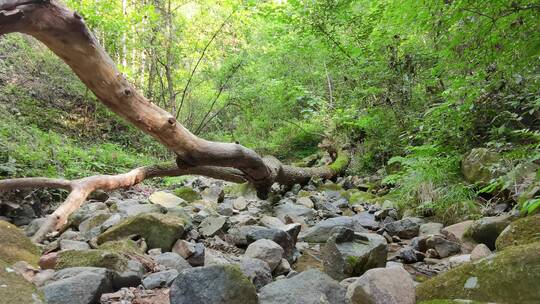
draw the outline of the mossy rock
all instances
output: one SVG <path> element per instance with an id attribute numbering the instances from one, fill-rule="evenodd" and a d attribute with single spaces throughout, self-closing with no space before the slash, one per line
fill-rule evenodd
<path id="1" fill-rule="evenodd" d="M 461 169 L 464 176 L 466 180 L 472 183 L 487 184 L 492 178 L 497 177 L 491 167 L 499 160 L 499 155 L 496 153 L 485 148 L 477 148 L 472 150 L 465 155 L 461 163 Z"/>
<path id="2" fill-rule="evenodd" d="M 1 260 L 0 261 L 0 302 L 4 303 L 39 304 L 46 303 L 42 292 L 37 289 L 34 285 L 23 278 L 22 276 L 15 272 L 9 272 L 5 269 L 9 269 L 9 264 Z"/>
<path id="3" fill-rule="evenodd" d="M 128 261 L 126 257 L 120 253 L 104 250 L 94 249 L 80 251 L 78 250 L 68 250 L 59 252 L 55 269 L 57 270 L 74 267 L 100 267 L 122 272 L 126 269 Z"/>
<path id="4" fill-rule="evenodd" d="M 135 241 L 134 241 L 130 239 L 122 239 L 124 240 L 113 241 L 109 241 L 102 244 L 98 246 L 98 249 L 103 250 L 120 253 L 133 253 L 144 254 L 145 252 L 144 248 L 140 248 Z"/>
<path id="5" fill-rule="evenodd" d="M 300 190 L 297 195 L 298 198 L 304 197 L 308 197 L 312 194 L 308 191 L 304 190 Z"/>
<path id="6" fill-rule="evenodd" d="M 475 221 L 464 233 L 464 238 L 478 243 L 482 243 L 488 246 L 491 250 L 495 250 L 495 244 L 496 240 L 505 228 L 510 224 L 512 220 L 511 216 L 507 215 L 500 216 L 490 217 L 485 217 Z"/>
<path id="7" fill-rule="evenodd" d="M 417 286 L 417 301 L 443 299 L 466 299 L 478 301 L 502 303 L 540 303 L 540 290 L 537 285 L 540 280 L 540 241 L 526 245 L 509 247 L 505 250 L 492 257 L 486 258 L 474 263 L 468 263 L 441 274 Z"/>
<path id="8" fill-rule="evenodd" d="M 513 222 L 503 230 L 497 239 L 495 245 L 497 250 L 501 250 L 506 248 L 510 246 L 521 245 L 527 244 L 540 241 L 540 214 L 532 216 L 519 219 Z"/>
<path id="9" fill-rule="evenodd" d="M 201 194 L 189 187 L 180 187 L 175 189 L 174 190 L 174 194 L 179 197 L 185 200 L 185 201 L 192 202 L 198 200 L 202 198 Z"/>
<path id="10" fill-rule="evenodd" d="M 42 251 L 27 237 L 23 231 L 14 225 L 0 219 L 0 260 L 11 264 L 20 261 L 25 261 L 35 266 L 36 266 Z"/>
<path id="11" fill-rule="evenodd" d="M 234 184 L 226 185 L 223 189 L 224 193 L 229 197 L 237 198 L 238 197 L 242 196 L 248 199 L 252 199 L 257 198 L 257 192 L 255 188 L 249 183 L 243 183 L 241 184 Z"/>
<path id="12" fill-rule="evenodd" d="M 111 213 L 100 213 L 88 218 L 80 223 L 78 227 L 80 231 L 88 231 L 101 225 L 111 217 Z"/>
<path id="13" fill-rule="evenodd" d="M 343 189 L 341 185 L 329 182 L 326 183 L 321 185 L 317 187 L 317 190 L 320 191 L 339 191 L 339 192 L 343 191 Z"/>
<path id="14" fill-rule="evenodd" d="M 343 191 L 341 192 L 341 196 L 347 199 L 350 205 L 351 204 L 358 204 L 363 202 L 367 202 L 371 200 L 376 197 L 373 194 L 355 189 L 348 189 L 350 190 Z"/>
<path id="15" fill-rule="evenodd" d="M 136 235 L 144 238 L 149 248 L 160 248 L 165 251 L 170 251 L 175 242 L 184 234 L 185 220 L 178 217 L 168 215 L 152 213 L 141 214 L 128 218 L 122 222 L 112 227 L 97 237 L 98 244 L 103 244 L 104 242 L 125 239 Z"/>

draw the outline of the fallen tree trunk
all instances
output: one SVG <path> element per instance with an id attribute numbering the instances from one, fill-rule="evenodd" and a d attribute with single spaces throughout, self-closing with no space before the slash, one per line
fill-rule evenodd
<path id="1" fill-rule="evenodd" d="M 152 136 L 176 154 L 176 164 L 160 165 L 137 168 L 127 173 L 113 176 L 105 175 L 94 176 L 72 181 L 57 179 L 29 178 L 0 181 L 0 191 L 24 188 L 51 187 L 72 190 L 65 202 L 47 219 L 46 223 L 34 237 L 35 242 L 42 240 L 49 231 L 60 229 L 64 226 L 70 214 L 82 205 L 90 193 L 96 190 L 108 191 L 124 187 L 130 187 L 148 178 L 164 176 L 175 176 L 189 174 L 199 174 L 235 182 L 251 182 L 255 187 L 260 198 L 265 198 L 273 182 L 289 185 L 297 183 L 306 183 L 311 177 L 333 178 L 348 166 L 348 156 L 343 152 L 332 165 L 315 168 L 300 168 L 284 165 L 273 157 L 262 158 L 255 151 L 234 143 L 224 143 L 207 141 L 194 135 L 177 121 L 175 117 L 151 102 L 132 86 L 118 70 L 112 60 L 87 28 L 81 16 L 63 6 L 56 1 L 44 0 L 0 0 L 0 35 L 15 32 L 25 33 L 34 37 L 42 42 L 66 63 L 104 105 L 143 131 Z"/>

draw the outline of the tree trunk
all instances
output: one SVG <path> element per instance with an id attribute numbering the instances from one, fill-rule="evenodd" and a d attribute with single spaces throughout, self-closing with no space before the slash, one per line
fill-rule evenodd
<path id="1" fill-rule="evenodd" d="M 200 174 L 236 182 L 246 181 L 253 184 L 261 198 L 266 198 L 271 185 L 275 182 L 290 185 L 296 183 L 305 183 L 312 177 L 333 178 L 348 165 L 348 157 L 346 153 L 341 153 L 337 160 L 331 165 L 318 168 L 299 168 L 283 165 L 273 157 L 262 158 L 254 151 L 235 143 L 210 142 L 196 136 L 176 121 L 175 117 L 150 101 L 134 88 L 118 70 L 113 62 L 85 25 L 80 15 L 66 8 L 53 0 L 0 0 L 0 35 L 15 32 L 21 32 L 32 36 L 39 40 L 66 62 L 88 88 L 110 109 L 143 131 L 152 136 L 176 154 L 176 167 L 168 166 L 157 166 L 138 168 L 128 173 L 115 176 L 93 176 L 70 182 L 68 181 L 41 179 L 17 179 L 0 181 L 0 191 L 10 190 L 18 188 L 51 186 L 70 189 L 71 193 L 63 204 L 51 215 L 34 240 L 38 241 L 44 238 L 47 232 L 63 227 L 69 215 L 83 204 L 89 194 L 98 189 L 111 190 L 136 184 L 147 178 L 152 177 L 188 174 Z"/>

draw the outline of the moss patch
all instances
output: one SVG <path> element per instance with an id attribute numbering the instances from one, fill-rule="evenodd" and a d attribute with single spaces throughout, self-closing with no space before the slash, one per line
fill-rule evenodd
<path id="1" fill-rule="evenodd" d="M 175 189 L 174 190 L 174 194 L 179 197 L 185 200 L 186 201 L 191 202 L 202 199 L 201 194 L 189 187 L 180 187 Z"/>
<path id="2" fill-rule="evenodd" d="M 37 304 L 46 303 L 43 294 L 38 290 L 37 290 L 33 284 L 27 281 L 20 275 L 14 272 L 8 272 L 5 268 L 9 268 L 9 264 L 0 260 L 0 301 L 3 303 L 14 303 Z"/>
<path id="3" fill-rule="evenodd" d="M 341 192 L 341 196 L 342 196 L 348 200 L 349 204 L 358 204 L 363 202 L 367 202 L 375 198 L 375 195 L 372 194 L 367 192 L 362 191 L 355 189 L 350 189 L 345 191 Z"/>
<path id="4" fill-rule="evenodd" d="M 231 197 L 238 197 L 243 196 L 247 198 L 257 197 L 256 196 L 256 189 L 249 183 L 244 183 L 240 184 L 234 184 L 226 185 L 223 189 L 224 193 L 228 196 Z"/>
<path id="5" fill-rule="evenodd" d="M 468 299 L 478 301 L 504 303 L 540 303 L 540 294 L 537 289 L 540 280 L 540 241 L 527 245 L 510 247 L 491 258 L 481 260 L 475 263 L 466 264 L 439 275 L 417 286 L 417 300 L 456 299 Z M 471 282 L 471 278 L 476 278 L 476 284 L 466 284 Z"/>
<path id="6" fill-rule="evenodd" d="M 73 250 L 63 251 L 59 253 L 56 268 L 57 270 L 66 268 L 77 267 L 101 267 L 121 272 L 124 271 L 127 265 L 127 260 L 123 255 L 111 251 L 91 249 L 93 250 L 87 250 L 81 251 Z"/>
<path id="7" fill-rule="evenodd" d="M 131 217 L 112 227 L 100 235 L 97 240 L 98 244 L 102 244 L 108 241 L 125 239 L 135 235 L 143 237 L 150 248 L 160 248 L 166 251 L 170 251 L 175 241 L 182 237 L 184 230 L 185 219 L 173 216 L 154 213 L 148 214 L 141 214 Z"/>
<path id="8" fill-rule="evenodd" d="M 18 261 L 25 261 L 35 266 L 37 265 L 41 252 L 39 248 L 34 244 L 31 241 L 24 233 L 24 232 L 15 226 L 5 221 L 0 221 L 0 259 L 8 263 L 14 263 Z"/>
<path id="9" fill-rule="evenodd" d="M 120 253 L 127 252 L 144 254 L 145 253 L 143 249 L 138 246 L 136 242 L 130 239 L 122 239 L 124 240 L 113 241 L 109 241 L 102 244 L 97 248 L 99 249 L 114 252 Z"/>
<path id="10" fill-rule="evenodd" d="M 540 215 L 535 215 L 523 218 L 522 218 L 513 222 L 507 227 L 501 233 L 497 239 L 495 244 L 497 250 L 501 250 L 506 248 L 510 246 L 518 245 L 522 245 L 540 241 Z"/>

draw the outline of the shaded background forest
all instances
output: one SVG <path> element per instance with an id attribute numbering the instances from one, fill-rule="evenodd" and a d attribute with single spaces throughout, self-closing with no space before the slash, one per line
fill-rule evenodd
<path id="1" fill-rule="evenodd" d="M 174 114 L 191 131 L 207 139 L 239 142 L 260 152 L 298 163 L 318 151 L 317 145 L 325 138 L 355 148 L 349 174 L 378 176 L 389 191 L 387 197 L 416 212 L 432 212 L 451 220 L 465 214 L 474 214 L 486 204 L 502 200 L 540 203 L 537 197 L 520 198 L 520 168 L 540 160 L 540 3 L 536 1 L 400 0 L 226 1 L 130 0 L 115 1 L 71 0 L 66 4 L 80 13 L 119 67 L 140 90 L 157 104 Z M 98 173 L 116 173 L 172 157 L 165 149 L 105 109 L 61 61 L 36 41 L 21 35 L 0 37 L 0 177 L 41 176 L 76 178 Z M 474 185 L 464 181 L 459 167 L 464 154 L 477 147 L 489 148 L 498 158 L 489 182 Z M 167 178 L 164 183 L 175 183 L 175 178 Z"/>

